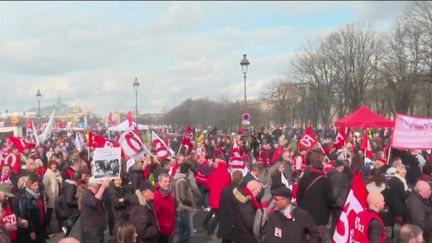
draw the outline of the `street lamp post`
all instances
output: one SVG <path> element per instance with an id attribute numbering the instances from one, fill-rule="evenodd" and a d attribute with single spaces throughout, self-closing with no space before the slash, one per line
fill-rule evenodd
<path id="1" fill-rule="evenodd" d="M 135 107 L 135 111 L 136 121 L 137 123 L 138 113 L 138 104 L 137 97 L 139 86 L 140 85 L 136 77 L 135 80 L 133 83 L 133 87 L 135 91 L 135 100 L 136 102 Z"/>
<path id="2" fill-rule="evenodd" d="M 39 88 L 37 91 L 36 97 L 38 101 L 38 118 L 42 117 L 41 116 L 40 104 L 42 95 L 41 94 Z"/>
<path id="3" fill-rule="evenodd" d="M 244 54 L 243 53 L 243 58 L 240 63 L 242 70 L 244 78 L 244 99 L 245 107 L 247 106 L 246 91 L 246 76 L 248 69 L 248 67 L 250 63 L 248 59 L 245 57 L 248 55 Z"/>

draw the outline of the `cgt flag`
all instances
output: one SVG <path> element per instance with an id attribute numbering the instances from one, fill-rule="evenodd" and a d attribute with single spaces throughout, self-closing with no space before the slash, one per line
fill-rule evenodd
<path id="1" fill-rule="evenodd" d="M 305 131 L 298 143 L 298 147 L 297 149 L 299 152 L 301 148 L 304 147 L 309 151 L 310 150 L 315 146 L 318 141 L 318 140 L 315 136 L 312 127 L 309 126 Z"/>
<path id="2" fill-rule="evenodd" d="M 91 132 L 89 132 L 88 141 L 88 146 L 92 148 L 97 148 L 114 147 L 118 147 L 120 146 L 116 143 L 109 140 L 102 136 L 99 136 Z"/>
<path id="3" fill-rule="evenodd" d="M 367 191 L 363 180 L 361 174 L 357 174 L 354 178 L 351 188 L 336 227 L 335 232 L 333 236 L 332 243 L 351 243 L 352 236 L 354 228 L 354 224 L 357 214 L 363 211 L 367 208 Z"/>
<path id="4" fill-rule="evenodd" d="M 163 159 L 167 159 L 170 153 L 173 157 L 174 155 L 174 151 L 168 146 L 166 144 L 153 130 L 152 132 L 152 145 L 154 150 L 159 158 Z"/>
<path id="5" fill-rule="evenodd" d="M 338 131 L 338 133 L 333 144 L 333 148 L 337 148 L 338 149 L 342 148 L 347 140 L 347 135 L 346 137 L 345 129 L 344 127 L 340 127 Z"/>
<path id="6" fill-rule="evenodd" d="M 120 146 L 126 155 L 135 159 L 141 158 L 147 154 L 151 154 L 149 150 L 141 140 L 139 136 L 132 131 L 126 131 L 120 136 L 119 141 Z"/>
<path id="7" fill-rule="evenodd" d="M 34 148 L 35 146 L 35 144 L 26 140 L 27 139 L 16 137 L 11 135 L 11 136 L 8 137 L 9 140 L 20 153 L 22 153 L 25 149 L 30 148 Z"/>

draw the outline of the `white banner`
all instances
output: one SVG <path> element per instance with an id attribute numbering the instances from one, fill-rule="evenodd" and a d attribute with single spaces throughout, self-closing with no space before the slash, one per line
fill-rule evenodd
<path id="1" fill-rule="evenodd" d="M 94 179 L 110 179 L 120 177 L 121 167 L 121 149 L 117 147 L 118 148 L 108 147 L 103 148 L 96 148 L 93 153 L 92 170 Z"/>

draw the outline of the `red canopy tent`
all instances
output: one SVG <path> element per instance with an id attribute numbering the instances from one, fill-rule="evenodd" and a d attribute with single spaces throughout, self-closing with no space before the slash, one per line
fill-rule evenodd
<path id="1" fill-rule="evenodd" d="M 388 119 L 372 111 L 366 106 L 362 105 L 359 109 L 343 118 L 337 120 L 335 124 L 338 126 L 341 126 L 355 128 L 375 128 L 394 127 L 394 121 Z"/>

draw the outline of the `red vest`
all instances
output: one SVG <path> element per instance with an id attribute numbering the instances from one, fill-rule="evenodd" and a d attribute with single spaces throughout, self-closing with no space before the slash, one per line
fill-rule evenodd
<path id="1" fill-rule="evenodd" d="M 370 241 L 369 236 L 368 238 L 369 226 L 370 222 L 374 219 L 378 220 L 381 223 L 382 227 L 381 242 L 384 243 L 386 238 L 386 230 L 385 232 L 384 224 L 380 216 L 375 212 L 368 210 L 364 210 L 358 214 L 355 220 L 354 227 L 353 242 L 357 243 L 369 243 Z"/>

